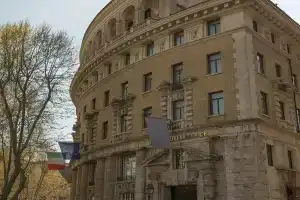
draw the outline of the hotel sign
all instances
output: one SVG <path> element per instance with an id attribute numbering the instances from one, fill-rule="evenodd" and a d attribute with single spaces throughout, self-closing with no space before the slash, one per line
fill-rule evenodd
<path id="1" fill-rule="evenodd" d="M 194 132 L 190 133 L 184 133 L 179 135 L 173 136 L 170 137 L 170 141 L 175 141 L 187 139 L 194 138 L 204 137 L 208 136 L 207 132 Z"/>

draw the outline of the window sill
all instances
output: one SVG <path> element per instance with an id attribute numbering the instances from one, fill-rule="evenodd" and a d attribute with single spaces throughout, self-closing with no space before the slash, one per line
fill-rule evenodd
<path id="1" fill-rule="evenodd" d="M 219 72 L 221 73 L 216 73 L 206 74 L 205 76 L 207 77 L 219 75 L 223 74 L 223 72 Z"/>
<path id="2" fill-rule="evenodd" d="M 210 115 L 206 118 L 210 118 L 208 119 L 212 118 L 216 118 L 225 117 L 225 114 L 217 114 L 215 115 Z"/>
<path id="3" fill-rule="evenodd" d="M 267 118 L 271 119 L 271 116 L 270 116 L 266 114 L 261 113 L 262 116 Z"/>
<path id="4" fill-rule="evenodd" d="M 147 90 L 149 91 L 145 91 L 141 94 L 144 96 L 146 96 L 150 94 L 151 92 L 152 94 L 152 90 Z"/>
<path id="5" fill-rule="evenodd" d="M 260 72 L 258 72 L 256 73 L 265 78 L 266 78 L 268 77 L 264 74 Z"/>

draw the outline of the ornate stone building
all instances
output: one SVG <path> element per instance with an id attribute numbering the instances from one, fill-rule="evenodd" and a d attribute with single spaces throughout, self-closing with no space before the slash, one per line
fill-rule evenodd
<path id="1" fill-rule="evenodd" d="M 73 80 L 70 89 L 72 99 L 76 107 L 78 120 L 74 127 L 74 140 L 81 142 L 81 160 L 72 162 L 73 170 L 71 200 L 182 200 L 263 200 L 288 199 L 297 196 L 300 145 L 299 125 L 300 119 L 300 96 L 297 79 L 300 75 L 300 26 L 278 7 L 269 0 L 112 0 L 93 20 L 85 33 L 80 52 L 80 67 Z M 169 119 L 172 147 L 167 150 L 151 148 L 144 116 L 150 115 Z"/>

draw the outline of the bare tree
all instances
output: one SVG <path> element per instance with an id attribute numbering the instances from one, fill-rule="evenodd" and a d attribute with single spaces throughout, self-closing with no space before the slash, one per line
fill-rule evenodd
<path id="1" fill-rule="evenodd" d="M 65 32 L 59 31 L 53 31 L 50 26 L 44 24 L 35 28 L 27 22 L 21 22 L 16 24 L 7 24 L 0 27 L 0 135 L 0 143 L 2 150 L 4 173 L 4 181 L 0 200 L 4 200 L 9 199 L 16 200 L 24 188 L 27 180 L 26 174 L 26 170 L 32 158 L 31 154 L 35 151 L 42 150 L 48 145 L 51 140 L 51 131 L 56 127 L 55 120 L 59 114 L 63 114 L 66 110 L 65 103 L 68 97 L 68 87 L 69 81 L 73 75 L 76 53 L 71 40 Z"/>

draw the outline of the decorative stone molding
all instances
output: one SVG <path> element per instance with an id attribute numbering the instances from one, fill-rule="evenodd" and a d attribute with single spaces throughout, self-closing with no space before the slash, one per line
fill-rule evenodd
<path id="1" fill-rule="evenodd" d="M 95 118 L 93 117 L 96 117 L 98 115 L 99 111 L 95 110 L 91 111 L 93 112 L 88 112 L 84 114 L 84 119 L 89 121 L 93 119 Z"/>
<path id="2" fill-rule="evenodd" d="M 193 83 L 198 80 L 197 77 L 191 76 L 187 76 L 183 78 L 182 82 L 184 85 L 188 85 Z"/>
<path id="3" fill-rule="evenodd" d="M 125 98 L 113 98 L 111 102 L 111 104 L 113 107 L 114 108 L 118 108 L 128 105 L 132 104 L 133 100 L 137 97 L 133 94 L 129 93 Z"/>

